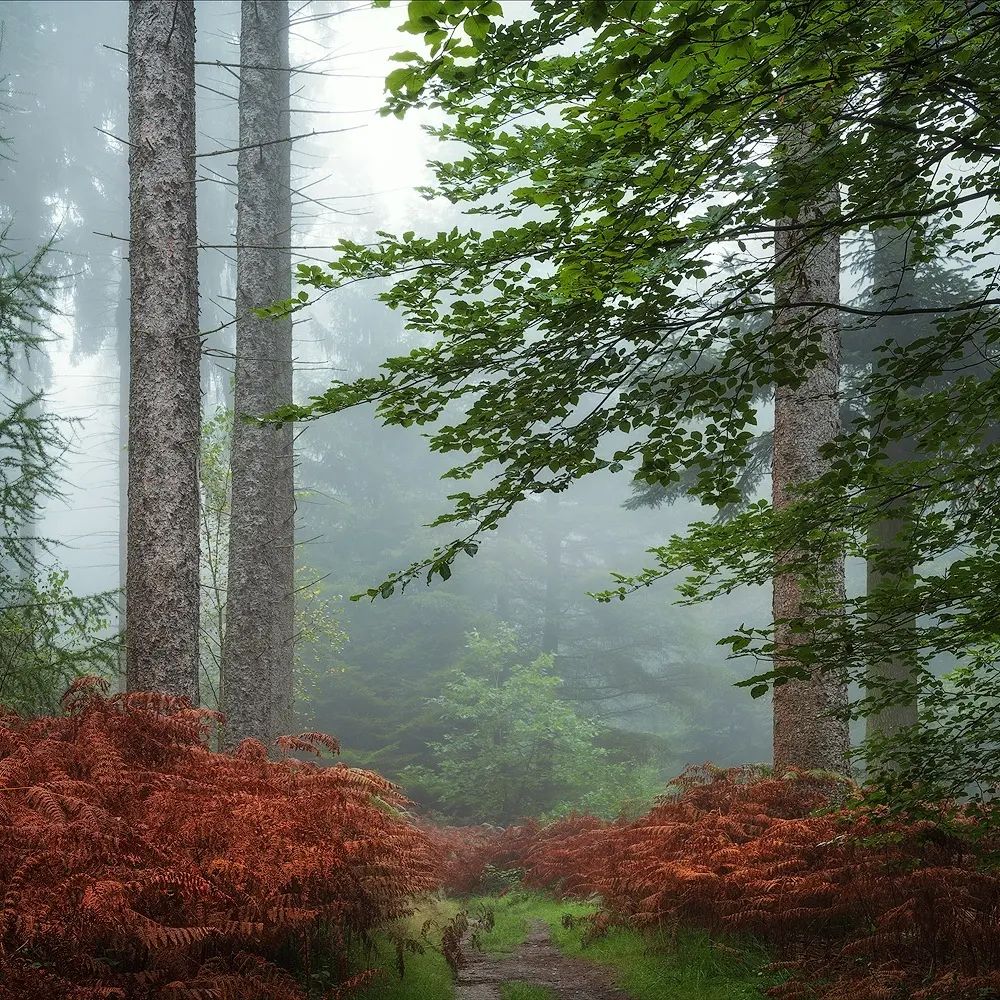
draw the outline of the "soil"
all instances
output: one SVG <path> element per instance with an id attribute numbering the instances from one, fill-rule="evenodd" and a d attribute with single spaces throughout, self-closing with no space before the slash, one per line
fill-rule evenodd
<path id="1" fill-rule="evenodd" d="M 597 964 L 563 955 L 553 943 L 548 926 L 538 921 L 531 929 L 525 941 L 515 953 L 501 956 L 489 955 L 470 947 L 465 950 L 465 965 L 460 971 L 455 990 L 456 1000 L 500 1000 L 502 984 L 516 982 L 547 988 L 559 1000 L 629 1000 L 628 996 L 615 986 L 613 973 Z"/>

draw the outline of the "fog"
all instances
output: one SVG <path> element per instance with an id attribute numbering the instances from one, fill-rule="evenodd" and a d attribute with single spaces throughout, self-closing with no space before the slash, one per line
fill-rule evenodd
<path id="1" fill-rule="evenodd" d="M 649 562 L 645 550 L 715 512 L 684 502 L 631 510 L 623 506 L 633 493 L 627 474 L 589 479 L 548 503 L 528 502 L 444 583 L 415 584 L 388 600 L 348 599 L 431 550 L 439 532 L 424 525 L 448 508 L 447 457 L 430 453 L 418 429 L 382 428 L 369 412 L 360 410 L 306 424 L 298 430 L 298 550 L 308 602 L 344 633 L 306 634 L 299 654 L 304 678 L 297 707 L 302 728 L 330 731 L 343 742 L 344 758 L 398 778 L 427 760 L 427 745 L 442 735 L 435 702 L 456 670 L 482 654 L 507 667 L 551 653 L 562 697 L 599 724 L 599 740 L 620 760 L 649 765 L 664 779 L 690 762 L 757 762 L 770 757 L 769 696 L 755 700 L 735 685 L 751 668 L 730 664 L 716 641 L 743 624 L 763 626 L 770 620 L 770 593 L 744 590 L 706 605 L 680 606 L 668 584 L 604 605 L 587 595 L 611 585 L 611 572 L 634 572 Z M 128 210 L 125 40 L 127 5 L 123 2 L 47 2 L 0 3 L 10 160 L 4 164 L 3 203 L 18 243 L 28 249 L 54 237 L 49 267 L 62 277 L 46 368 L 37 370 L 50 410 L 73 420 L 71 451 L 64 457 L 65 498 L 47 505 L 39 531 L 60 543 L 55 553 L 77 594 L 120 587 L 120 344 L 128 341 L 123 256 L 127 252 Z M 431 234 L 462 222 L 454 207 L 419 195 L 439 146 L 416 114 L 402 120 L 378 115 L 390 55 L 404 45 L 387 13 L 350 4 L 313 2 L 293 18 L 292 41 L 292 134 L 318 133 L 293 143 L 295 260 L 324 262 L 338 239 L 371 240 L 380 229 Z M 334 377 L 373 372 L 384 358 L 417 345 L 368 284 L 331 293 L 295 318 L 296 394 L 300 400 L 324 389 Z M 235 207 L 235 155 L 199 158 L 200 305 L 204 337 L 203 408 L 210 418 L 231 396 Z M 239 3 L 198 3 L 198 154 L 236 147 L 236 75 L 216 62 L 237 62 Z"/>

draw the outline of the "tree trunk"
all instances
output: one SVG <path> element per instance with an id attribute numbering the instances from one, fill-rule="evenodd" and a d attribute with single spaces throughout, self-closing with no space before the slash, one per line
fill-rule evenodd
<path id="1" fill-rule="evenodd" d="M 126 604 L 128 533 L 128 482 L 129 384 L 130 344 L 129 265 L 126 257 L 122 261 L 115 320 L 116 328 L 116 346 L 119 368 L 118 438 L 118 564 L 119 574 L 118 631 L 123 641 L 126 633 Z M 126 676 L 125 649 L 123 644 L 120 651 L 120 682 L 124 685 Z"/>
<path id="2" fill-rule="evenodd" d="M 875 681 L 874 688 L 906 683 L 911 677 L 914 667 L 913 644 L 916 632 L 916 614 L 906 611 L 902 600 L 913 587 L 914 567 L 901 549 L 911 525 L 913 513 L 909 502 L 902 499 L 890 505 L 887 517 L 873 523 L 869 528 L 866 590 L 869 597 L 881 596 L 884 607 L 877 612 L 876 629 L 882 633 L 890 650 L 882 660 L 869 666 L 869 675 Z M 909 232 L 894 226 L 883 226 L 876 233 L 873 263 L 873 279 L 878 307 L 885 310 L 905 308 L 914 304 L 914 271 L 907 258 L 907 248 L 911 242 Z M 866 738 L 878 734 L 888 736 L 917 722 L 918 708 L 915 697 L 904 697 L 866 718 Z M 887 427 L 894 438 L 886 442 L 884 465 L 891 476 L 893 468 L 916 458 L 914 440 L 901 427 Z M 896 317 L 884 317 L 873 333 L 878 341 L 888 336 L 905 345 L 912 335 L 907 333 L 904 321 Z"/>
<path id="3" fill-rule="evenodd" d="M 194 0 L 129 0 L 130 271 L 131 301 L 130 343 L 127 616 L 127 685 L 130 690 L 153 689 L 190 697 L 196 704 L 199 696 L 199 497 L 197 467 L 200 427 L 200 406 L 195 184 Z"/>
<path id="4" fill-rule="evenodd" d="M 292 318 L 261 319 L 252 310 L 291 297 L 291 258 L 288 250 L 291 237 L 290 151 L 289 137 L 288 8 L 286 0 L 265 3 L 244 0 L 241 13 L 240 148 L 238 162 L 236 412 L 231 451 L 232 479 L 227 619 L 223 655 L 223 685 L 229 745 L 248 737 L 268 740 L 291 723 L 294 625 L 294 463 L 292 427 L 258 426 L 244 418 L 265 415 L 292 400 Z"/>
<path id="5" fill-rule="evenodd" d="M 870 552 L 866 569 L 867 593 L 869 597 L 879 597 L 881 606 L 874 623 L 876 630 L 882 633 L 889 648 L 883 659 L 871 665 L 868 670 L 874 692 L 882 697 L 887 693 L 886 688 L 904 684 L 911 679 L 914 666 L 913 645 L 916 629 L 916 615 L 906 611 L 900 612 L 896 610 L 906 599 L 906 594 L 913 586 L 913 565 L 899 565 L 900 553 L 893 553 L 904 544 L 903 539 L 911 524 L 911 515 L 906 504 L 900 504 L 892 510 L 892 516 L 881 519 L 870 525 L 868 539 Z M 866 718 L 866 737 L 877 735 L 891 736 L 899 730 L 916 724 L 918 712 L 917 700 L 911 696 L 902 696 Z M 904 439 L 888 443 L 887 462 L 890 466 L 912 457 L 911 442 Z"/>
<path id="6" fill-rule="evenodd" d="M 773 506 L 780 510 L 791 501 L 790 490 L 823 474 L 829 466 L 819 450 L 839 433 L 840 330 L 836 309 L 795 305 L 807 301 L 839 302 L 839 238 L 819 243 L 807 233 L 786 230 L 775 232 L 775 334 L 787 333 L 787 343 L 814 342 L 820 355 L 799 385 L 776 387 L 772 476 Z M 780 771 L 789 767 L 848 772 L 849 735 L 846 719 L 836 714 L 846 705 L 846 685 L 836 665 L 818 664 L 807 679 L 793 679 L 774 687 L 774 765 Z M 773 613 L 776 624 L 774 661 L 776 671 L 793 665 L 792 648 L 815 637 L 808 631 L 810 595 L 801 580 L 793 574 L 781 574 L 773 580 Z M 807 168 L 814 151 L 806 126 L 794 126 L 783 135 L 782 166 L 790 177 Z M 824 597 L 835 601 L 844 597 L 844 567 L 842 558 L 818 569 Z M 828 214 L 837 208 L 837 193 L 833 191 L 800 206 L 792 222 L 804 222 Z M 806 624 L 805 632 L 792 631 L 791 620 Z"/>

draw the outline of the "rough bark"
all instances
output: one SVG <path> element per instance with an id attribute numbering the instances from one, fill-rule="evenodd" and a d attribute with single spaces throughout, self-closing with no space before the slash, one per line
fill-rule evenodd
<path id="1" fill-rule="evenodd" d="M 115 319 L 116 327 L 116 349 L 119 367 L 118 434 L 118 559 L 119 579 L 118 632 L 123 637 L 126 633 L 126 622 L 125 595 L 127 586 L 128 516 L 128 444 L 129 422 L 128 418 L 129 400 L 130 318 L 128 261 L 125 257 L 122 262 Z M 126 676 L 125 647 L 121 647 L 120 654 L 120 682 L 124 685 Z"/>
<path id="2" fill-rule="evenodd" d="M 288 9 L 286 0 L 265 3 L 244 0 L 241 13 L 240 148 L 238 163 L 237 286 L 237 354 L 234 403 L 236 413 L 231 450 L 232 480 L 227 616 L 222 668 L 229 743 L 250 737 L 268 740 L 291 722 L 294 625 L 294 459 L 291 427 L 258 426 L 244 418 L 264 415 L 292 400 L 292 319 L 263 319 L 254 314 L 254 308 L 291 297 L 291 259 L 288 251 L 260 247 L 288 247 L 291 238 L 290 151 L 289 132 Z"/>
<path id="3" fill-rule="evenodd" d="M 870 526 L 868 539 L 870 551 L 866 569 L 867 595 L 878 599 L 881 606 L 873 615 L 873 627 L 884 639 L 887 651 L 884 658 L 868 667 L 873 693 L 884 697 L 890 687 L 903 686 L 911 679 L 914 663 L 912 647 L 916 630 L 916 614 L 897 610 L 914 584 L 913 564 L 900 565 L 902 550 L 912 517 L 908 505 L 900 503 L 894 507 L 891 516 L 880 519 Z M 912 697 L 900 697 L 866 718 L 866 737 L 877 735 L 891 736 L 901 729 L 917 724 L 918 702 Z M 892 465 L 912 457 L 911 441 L 903 440 L 889 443 L 886 462 Z"/>
<path id="4" fill-rule="evenodd" d="M 902 610 L 905 602 L 900 601 L 913 586 L 914 566 L 902 549 L 913 518 L 912 504 L 901 499 L 889 505 L 887 516 L 870 525 L 866 581 L 867 594 L 885 606 L 873 615 L 873 626 L 884 638 L 889 650 L 884 658 L 870 666 L 869 671 L 875 693 L 893 685 L 904 685 L 910 678 L 915 665 L 912 647 L 916 631 L 916 614 Z M 907 260 L 908 232 L 893 226 L 884 226 L 877 232 L 874 250 L 873 275 L 876 302 L 885 310 L 904 308 L 914 302 L 914 271 Z M 903 697 L 866 718 L 866 738 L 878 734 L 888 736 L 917 722 L 918 706 L 915 698 Z M 916 457 L 914 441 L 901 427 L 889 427 L 888 431 L 895 437 L 886 443 L 884 464 L 890 476 L 894 468 Z M 909 339 L 899 318 L 887 317 L 874 332 L 877 340 L 887 335 L 902 343 Z"/>
<path id="5" fill-rule="evenodd" d="M 775 509 L 786 507 L 795 486 L 819 478 L 829 467 L 819 451 L 839 433 L 840 331 L 836 309 L 795 305 L 800 302 L 839 302 L 840 239 L 818 242 L 802 231 L 778 230 L 775 240 L 775 333 L 791 342 L 807 338 L 818 347 L 818 358 L 797 386 L 778 385 L 775 394 L 772 498 Z M 780 770 L 790 767 L 847 772 L 849 737 L 846 720 L 837 714 L 846 705 L 846 686 L 837 664 L 817 664 L 808 679 L 793 679 L 774 687 L 774 766 Z M 810 595 L 802 579 L 792 573 L 778 574 L 773 581 L 773 613 L 776 624 L 774 661 L 777 671 L 792 664 L 793 645 L 809 641 Z M 783 169 L 790 178 L 807 167 L 814 152 L 807 127 L 789 127 L 782 138 Z M 825 597 L 835 601 L 844 596 L 844 567 L 842 557 L 817 571 Z M 836 208 L 838 195 L 833 190 L 799 206 L 794 223 L 826 215 Z M 807 625 L 804 632 L 792 631 L 792 620 Z"/>
<path id="6" fill-rule="evenodd" d="M 127 683 L 129 690 L 154 689 L 198 699 L 199 569 L 198 474 L 200 408 L 195 183 L 194 3 L 190 0 L 129 0 L 130 271 L 131 299 L 130 343 L 127 616 Z"/>

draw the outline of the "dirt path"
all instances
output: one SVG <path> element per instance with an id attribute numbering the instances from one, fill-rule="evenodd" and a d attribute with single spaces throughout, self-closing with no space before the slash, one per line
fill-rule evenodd
<path id="1" fill-rule="evenodd" d="M 456 1000 L 500 1000 L 502 983 L 519 982 L 547 988 L 560 1000 L 629 1000 L 627 995 L 615 987 L 612 972 L 591 962 L 564 956 L 552 942 L 549 927 L 540 922 L 533 926 L 526 940 L 514 954 L 502 956 L 489 955 L 470 947 L 466 952 L 466 965 L 460 972 L 456 986 Z"/>

